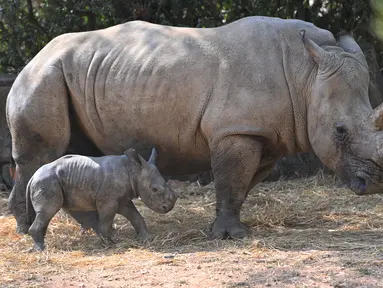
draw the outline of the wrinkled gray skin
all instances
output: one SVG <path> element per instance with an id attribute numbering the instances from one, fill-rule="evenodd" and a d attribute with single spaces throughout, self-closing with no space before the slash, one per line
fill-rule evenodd
<path id="1" fill-rule="evenodd" d="M 25 200 L 23 196 L 28 179 L 38 167 L 63 155 L 70 140 L 70 107 L 76 113 L 74 118 L 87 136 L 105 154 L 117 154 L 129 147 L 134 147 L 142 155 L 150 145 L 158 147 L 160 155 L 156 164 L 163 175 L 191 174 L 212 169 L 214 175 L 217 201 L 216 206 L 216 218 L 212 227 L 213 237 L 243 237 L 249 233 L 240 221 L 240 210 L 249 190 L 267 176 L 279 157 L 299 152 L 314 151 L 325 164 L 336 172 L 349 187 L 359 195 L 382 192 L 383 121 L 381 105 L 373 112 L 368 97 L 369 75 L 364 55 L 352 37 L 342 36 L 338 43 L 330 32 L 303 21 L 263 17 L 248 17 L 217 28 L 187 28 L 163 26 L 139 21 L 134 21 L 97 31 L 67 34 L 55 38 L 25 67 L 16 80 L 8 97 L 7 115 L 12 137 L 13 156 L 17 164 L 16 181 L 10 197 L 10 207 L 17 220 L 18 232 L 25 232 Z"/>
<path id="2" fill-rule="evenodd" d="M 104 245 L 109 245 L 113 243 L 111 238 L 112 224 L 116 213 L 121 214 L 129 220 L 141 239 L 147 239 L 149 235 L 144 219 L 133 204 L 132 199 L 140 197 L 146 206 L 159 213 L 167 213 L 173 208 L 179 195 L 168 187 L 155 165 L 156 152 L 154 149 L 151 157 L 147 163 L 134 149 L 128 149 L 124 155 L 116 156 L 90 157 L 75 155 L 67 155 L 38 169 L 29 181 L 26 191 L 26 199 L 33 215 L 33 222 L 29 229 L 29 233 L 35 242 L 34 250 L 44 250 L 44 239 L 49 222 L 61 208 L 81 224 L 83 229 L 92 228 L 100 237 Z"/>

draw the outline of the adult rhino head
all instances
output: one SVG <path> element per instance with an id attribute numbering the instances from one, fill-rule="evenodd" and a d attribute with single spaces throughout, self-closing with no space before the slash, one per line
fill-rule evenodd
<path id="1" fill-rule="evenodd" d="M 326 166 L 335 171 L 339 178 L 346 183 L 351 190 L 360 195 L 383 193 L 383 130 L 383 104 L 373 110 L 368 97 L 369 79 L 369 69 L 365 58 L 359 46 L 351 35 L 343 35 L 338 38 L 338 47 L 334 50 L 328 51 L 320 47 L 305 35 L 305 31 L 301 30 L 301 34 L 304 45 L 315 63 L 316 73 L 311 74 L 317 76 L 312 80 L 311 95 L 308 105 L 308 136 L 313 150 Z"/>

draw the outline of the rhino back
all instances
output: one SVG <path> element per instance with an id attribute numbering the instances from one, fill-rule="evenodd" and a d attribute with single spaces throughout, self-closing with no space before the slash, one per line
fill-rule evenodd
<path id="1" fill-rule="evenodd" d="M 74 210 L 78 209 L 82 211 L 95 209 L 95 205 L 96 201 L 105 201 L 110 197 L 124 197 L 130 182 L 127 176 L 127 172 L 121 161 L 119 156 L 89 157 L 77 155 L 66 155 L 51 163 L 46 165 L 49 170 L 53 170 L 60 184 L 65 200 L 64 207 Z"/>
<path id="2" fill-rule="evenodd" d="M 168 27 L 164 27 L 141 22 L 133 22 L 103 30 L 76 35 L 76 39 L 71 41 L 73 46 L 62 62 L 64 72 L 75 111 L 86 133 L 105 154 L 119 154 L 129 147 L 137 148 L 138 153 L 155 146 L 162 150 L 159 167 L 166 165 L 164 161 L 182 163 L 184 159 L 194 159 L 195 163 L 208 165 L 208 146 L 199 130 L 199 123 L 212 91 L 211 84 L 217 76 L 219 65 L 219 56 L 214 53 L 211 43 L 203 39 L 197 34 Z M 201 57 L 206 61 L 198 61 Z"/>

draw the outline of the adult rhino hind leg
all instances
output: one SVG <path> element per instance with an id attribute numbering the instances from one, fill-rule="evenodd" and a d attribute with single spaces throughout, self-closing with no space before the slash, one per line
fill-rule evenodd
<path id="1" fill-rule="evenodd" d="M 216 196 L 217 201 L 216 206 L 216 218 L 212 227 L 212 234 L 214 238 L 242 238 L 248 235 L 249 231 L 240 221 L 240 209 L 247 196 L 249 190 L 252 188 L 254 175 L 256 174 L 258 166 L 260 162 L 262 150 L 262 143 L 254 137 L 250 136 L 240 135 L 226 137 L 220 141 L 212 152 L 212 168 L 215 180 Z"/>
<path id="2" fill-rule="evenodd" d="M 25 196 L 26 187 L 29 180 L 38 168 L 45 164 L 55 160 L 64 154 L 65 150 L 60 147 L 63 143 L 60 143 L 61 139 L 57 139 L 56 146 L 41 145 L 41 143 L 35 144 L 36 146 L 28 148 L 18 149 L 17 144 L 17 140 L 15 140 L 14 150 L 16 154 L 21 150 L 26 151 L 26 153 L 31 153 L 34 157 L 34 159 L 26 156 L 16 156 L 15 160 L 16 164 L 16 176 L 14 185 L 9 198 L 9 208 L 15 217 L 16 218 L 17 226 L 16 231 L 20 234 L 27 234 L 31 223 L 28 223 L 28 218 L 30 219 L 33 217 L 27 217 L 26 213 Z"/>
<path id="3" fill-rule="evenodd" d="M 39 77 L 33 79 L 39 79 L 32 82 L 25 74 L 19 76 L 15 82 L 8 96 L 7 103 L 7 120 L 12 139 L 12 156 L 16 165 L 16 173 L 15 182 L 8 201 L 9 208 L 16 219 L 17 225 L 16 232 L 27 235 L 30 224 L 26 212 L 26 199 L 25 194 L 27 183 L 37 169 L 43 165 L 55 160 L 64 154 L 68 146 L 70 138 L 70 126 L 68 114 L 68 96 L 61 70 L 54 68 L 50 68 L 53 69 L 45 72 L 29 72 L 31 75 L 40 73 Z"/>

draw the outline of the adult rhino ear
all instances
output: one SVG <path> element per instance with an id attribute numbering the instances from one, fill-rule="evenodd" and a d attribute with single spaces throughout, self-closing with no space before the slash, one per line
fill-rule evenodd
<path id="1" fill-rule="evenodd" d="M 369 117 L 370 122 L 376 130 L 383 130 L 383 104 L 382 104 L 375 108 Z"/>
<path id="2" fill-rule="evenodd" d="M 131 148 L 127 150 L 124 153 L 130 160 L 141 166 L 147 164 L 147 163 L 144 158 L 139 155 L 136 151 L 135 149 Z"/>
<path id="3" fill-rule="evenodd" d="M 320 66 L 328 64 L 329 60 L 331 60 L 330 57 L 330 53 L 326 51 L 318 45 L 308 37 L 306 35 L 306 31 L 301 29 L 300 33 L 302 41 L 306 49 L 315 62 Z"/>
<path id="4" fill-rule="evenodd" d="M 363 53 L 360 47 L 356 42 L 353 36 L 344 32 L 338 34 L 338 40 L 337 42 L 339 47 L 340 47 L 346 52 L 354 55 L 364 63 L 367 65 L 367 62 Z"/>
<path id="5" fill-rule="evenodd" d="M 150 157 L 148 161 L 149 164 L 156 165 L 156 161 L 158 154 L 156 149 L 155 148 L 154 146 L 152 149 L 152 151 Z"/>

